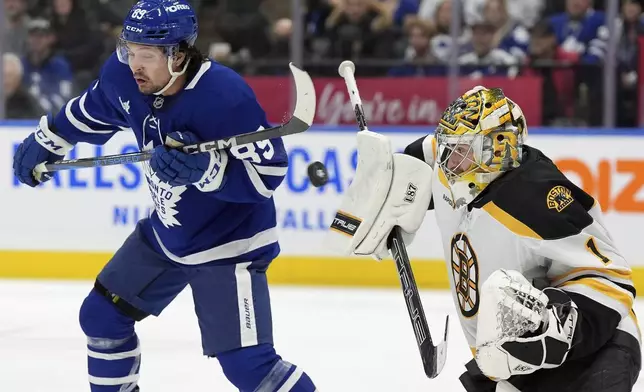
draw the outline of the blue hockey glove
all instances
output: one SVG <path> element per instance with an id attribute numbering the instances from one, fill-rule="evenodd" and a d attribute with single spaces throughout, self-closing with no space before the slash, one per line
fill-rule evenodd
<path id="1" fill-rule="evenodd" d="M 36 131 L 28 136 L 18 147 L 14 156 L 13 163 L 13 168 L 15 176 L 23 183 L 31 187 L 35 187 L 40 183 L 48 181 L 51 177 L 51 173 L 41 172 L 35 170 L 38 165 L 42 163 L 52 163 L 63 158 L 64 156 L 73 146 L 59 136 L 56 135 L 49 129 L 47 116 L 43 116 Z"/>
<path id="2" fill-rule="evenodd" d="M 215 191 L 221 187 L 224 177 L 224 173 L 228 158 L 224 151 L 210 151 L 205 153 L 187 154 L 177 148 L 186 145 L 194 144 L 199 142 L 198 138 L 190 132 L 173 132 L 166 136 L 166 145 L 156 147 L 150 162 L 150 166 L 160 180 L 172 186 L 179 186 L 194 185 L 201 191 L 206 192 Z"/>

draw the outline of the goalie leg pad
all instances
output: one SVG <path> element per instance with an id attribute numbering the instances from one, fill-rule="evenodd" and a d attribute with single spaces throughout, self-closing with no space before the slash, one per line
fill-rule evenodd
<path id="1" fill-rule="evenodd" d="M 134 330 L 134 319 L 120 311 L 108 298 L 93 289 L 85 299 L 80 309 L 79 319 L 81 327 L 87 337 L 88 359 L 88 367 L 90 388 L 93 392 L 132 391 L 136 388 L 139 377 L 139 372 L 141 356 L 138 338 Z"/>
<path id="2" fill-rule="evenodd" d="M 285 361 L 276 353 L 273 346 L 269 344 L 261 344 L 217 354 L 217 357 L 224 373 L 230 382 L 242 392 L 274 392 L 278 391 L 307 392 L 312 392 L 316 389 L 309 376 L 296 366 Z"/>

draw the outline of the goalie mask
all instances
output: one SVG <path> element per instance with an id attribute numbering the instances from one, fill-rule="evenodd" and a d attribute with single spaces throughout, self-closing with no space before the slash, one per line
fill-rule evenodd
<path id="1" fill-rule="evenodd" d="M 487 89 L 478 85 L 452 103 L 443 114 L 435 133 L 437 145 L 437 163 L 440 170 L 439 176 L 444 176 L 451 192 L 454 205 L 467 205 L 486 188 L 489 183 L 503 173 L 519 166 L 522 153 L 522 146 L 527 135 L 527 127 L 520 107 L 504 95 L 501 89 Z"/>

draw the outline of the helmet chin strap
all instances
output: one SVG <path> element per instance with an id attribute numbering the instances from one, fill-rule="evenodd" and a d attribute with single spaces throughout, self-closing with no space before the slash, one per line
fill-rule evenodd
<path id="1" fill-rule="evenodd" d="M 190 62 L 190 59 L 187 60 L 182 70 L 178 72 L 174 72 L 172 67 L 173 57 L 168 55 L 168 60 L 167 64 L 171 77 L 167 84 L 159 91 L 154 93 L 154 95 L 161 95 L 175 82 L 177 78 L 185 73 Z"/>

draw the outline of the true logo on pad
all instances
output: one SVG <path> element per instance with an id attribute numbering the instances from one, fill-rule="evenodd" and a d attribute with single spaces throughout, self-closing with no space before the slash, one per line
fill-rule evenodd
<path id="1" fill-rule="evenodd" d="M 362 221 L 362 220 L 358 218 L 348 214 L 341 212 L 337 212 L 330 227 L 330 229 L 352 237 L 356 232 Z"/>

